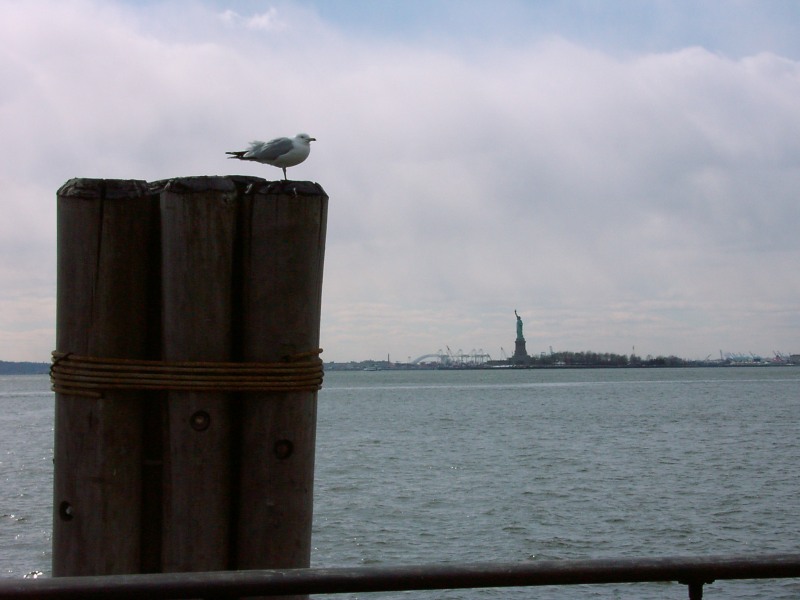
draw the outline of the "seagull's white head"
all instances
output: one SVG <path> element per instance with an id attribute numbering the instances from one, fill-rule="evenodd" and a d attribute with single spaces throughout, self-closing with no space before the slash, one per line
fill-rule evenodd
<path id="1" fill-rule="evenodd" d="M 310 144 L 311 141 L 316 141 L 316 138 L 310 136 L 309 134 L 305 133 L 299 133 L 296 137 L 297 140 L 302 142 L 306 144 L 306 145 Z"/>

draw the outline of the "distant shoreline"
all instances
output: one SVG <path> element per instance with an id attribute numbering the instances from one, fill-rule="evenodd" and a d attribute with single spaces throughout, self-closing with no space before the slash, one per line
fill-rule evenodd
<path id="1" fill-rule="evenodd" d="M 800 366 L 795 363 L 754 362 L 746 363 L 713 361 L 688 361 L 678 364 L 648 364 L 626 365 L 590 364 L 565 364 L 553 365 L 531 364 L 498 364 L 468 365 L 410 365 L 406 363 L 396 363 L 388 364 L 384 361 L 360 361 L 344 363 L 330 362 L 324 364 L 325 371 L 368 371 L 379 370 L 404 371 L 427 370 L 500 370 L 539 369 L 556 370 L 579 369 L 646 369 L 720 367 L 743 367 L 748 368 L 763 367 Z M 50 363 L 30 362 L 0 361 L 0 375 L 49 375 Z"/>
<path id="2" fill-rule="evenodd" d="M 683 369 L 706 368 L 767 368 L 800 366 L 795 363 L 753 362 L 749 363 L 688 361 L 682 364 L 648 364 L 626 365 L 591 364 L 551 365 L 531 364 L 455 365 L 410 365 L 406 363 L 401 363 L 389 365 L 384 364 L 374 364 L 370 361 L 365 361 L 361 363 L 338 363 L 334 362 L 324 363 L 325 371 L 347 371 L 351 372 L 364 371 L 419 371 L 442 370 L 451 371 L 484 370 L 502 371 L 507 370 L 547 370 L 632 369 Z"/>
<path id="3" fill-rule="evenodd" d="M 0 361 L 0 375 L 22 375 L 45 374 L 49 374 L 50 363 L 28 362 Z"/>

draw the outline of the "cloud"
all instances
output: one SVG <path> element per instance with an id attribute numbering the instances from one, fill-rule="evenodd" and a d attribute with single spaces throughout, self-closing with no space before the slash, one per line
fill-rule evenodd
<path id="1" fill-rule="evenodd" d="M 280 172 L 265 166 L 225 162 L 224 153 L 257 138 L 307 131 L 317 137 L 309 160 L 289 171 L 292 177 L 319 181 L 331 196 L 322 329 L 326 360 L 418 356 L 445 347 L 513 351 L 514 308 L 525 318 L 529 350 L 561 349 L 674 354 L 701 357 L 718 350 L 794 351 L 798 323 L 794 315 L 800 288 L 792 273 L 800 259 L 798 187 L 800 180 L 800 63 L 765 51 L 734 59 L 697 46 L 667 52 L 615 55 L 554 35 L 507 43 L 448 40 L 444 43 L 352 36 L 302 6 L 280 5 L 252 12 L 185 3 L 146 7 L 86 2 L 5 3 L 0 9 L 0 30 L 6 43 L 0 58 L 0 75 L 15 83 L 0 92 L 0 121 L 9 141 L 2 148 L 3 209 L 16 223 L 0 225 L 5 307 L 27 303 L 30 277 L 39 282 L 36 323 L 52 323 L 55 189 L 72 176 L 153 179 L 173 176 L 238 172 L 276 178 Z M 38 324 L 28 343 L 0 335 L 1 358 L 45 359 L 50 348 Z M 12 330 L 11 317 L 1 316 L 0 331 Z"/>
<path id="2" fill-rule="evenodd" d="M 281 31 L 288 26 L 278 18 L 278 12 L 274 7 L 265 12 L 246 17 L 230 9 L 224 11 L 220 16 L 221 20 L 228 25 L 235 27 L 243 27 L 246 29 L 269 32 L 272 31 Z"/>

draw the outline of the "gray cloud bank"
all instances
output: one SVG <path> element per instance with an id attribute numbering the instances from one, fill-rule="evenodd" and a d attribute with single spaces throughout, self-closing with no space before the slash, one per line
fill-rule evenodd
<path id="1" fill-rule="evenodd" d="M 288 170 L 291 178 L 319 181 L 331 196 L 322 329 L 326 361 L 386 357 L 401 360 L 445 347 L 513 352 L 514 308 L 524 317 L 529 352 L 554 349 L 671 354 L 700 358 L 719 351 L 797 352 L 800 242 L 800 62 L 766 52 L 733 59 L 700 47 L 618 57 L 552 35 L 506 46 L 351 39 L 307 10 L 286 7 L 249 15 L 186 4 L 139 8 L 97 2 L 13 2 L 1 4 L 0 115 L 4 137 L 0 175 L 4 218 L 0 222 L 0 359 L 46 360 L 55 338 L 55 190 L 70 177 L 157 179 L 185 175 L 244 173 L 279 179 L 280 171 L 267 166 L 226 163 L 224 153 L 252 140 L 307 131 L 318 139 L 307 162 Z"/>

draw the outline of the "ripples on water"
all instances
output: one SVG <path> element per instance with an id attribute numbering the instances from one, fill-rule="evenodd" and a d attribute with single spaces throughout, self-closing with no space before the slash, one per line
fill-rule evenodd
<path id="1" fill-rule="evenodd" d="M 53 403 L 47 376 L 0 376 L 0 490 L 0 575 L 8 577 L 36 576 L 44 571 L 49 572 L 52 519 L 50 512 L 52 488 Z"/>
<path id="2" fill-rule="evenodd" d="M 319 403 L 313 566 L 336 566 L 617 557 L 797 552 L 800 458 L 798 429 L 800 372 L 792 367 L 743 369 L 373 372 L 328 372 Z M 0 471 L 3 481 L 0 538 L 3 573 L 10 577 L 38 570 L 49 572 L 52 408 L 45 377 L 0 378 L 3 438 Z M 455 591 L 412 594 L 438 598 L 686 598 L 686 587 L 675 584 Z M 796 598 L 800 593 L 797 581 L 777 582 L 719 582 L 706 587 L 706 598 Z M 377 598 L 405 596 L 409 594 L 361 595 Z"/>
<path id="3" fill-rule="evenodd" d="M 796 370 L 707 369 L 647 371 L 631 370 L 393 373 L 328 374 L 320 402 L 314 563 L 318 565 L 389 564 L 416 562 L 515 561 L 546 559 L 795 552 L 800 504 L 797 496 L 799 385 Z M 685 587 L 663 585 L 436 592 L 434 597 L 639 598 L 686 597 Z M 739 597 L 766 595 L 775 598 L 791 584 L 715 584 Z M 705 597 L 714 597 L 711 585 Z"/>

